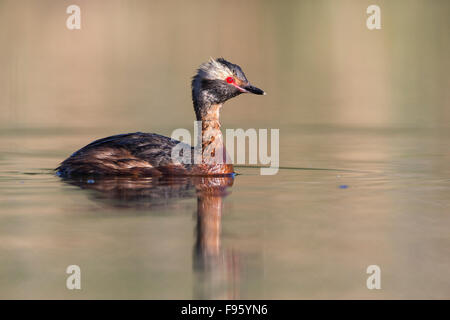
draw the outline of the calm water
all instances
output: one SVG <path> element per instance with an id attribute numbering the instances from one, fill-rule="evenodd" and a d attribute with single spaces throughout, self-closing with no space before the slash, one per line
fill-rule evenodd
<path id="1" fill-rule="evenodd" d="M 260 176 L 257 168 L 237 168 L 240 174 L 232 181 L 124 181 L 64 182 L 50 172 L 81 140 L 88 141 L 89 135 L 81 131 L 21 130 L 1 132 L 0 157 L 0 251 L 1 263 L 0 298 L 313 298 L 448 298 L 450 293 L 450 203 L 449 132 L 397 129 L 313 128 L 286 128 L 281 144 L 283 165 L 299 169 L 282 169 L 276 176 Z M 65 268 L 72 264 L 80 265 L 82 272 L 82 291 L 75 292 L 65 289 Z M 382 290 L 373 292 L 366 289 L 366 266 L 378 264 L 382 270 Z M 311 162 L 298 161 L 299 154 Z M 56 141 L 49 147 L 48 140 Z"/>
<path id="2" fill-rule="evenodd" d="M 376 0 L 381 8 L 382 30 L 366 29 L 367 8 L 373 0 L 214 1 L 76 0 L 81 9 L 81 30 L 66 29 L 66 1 L 0 0 L 0 298 L 288 298 L 450 298 L 450 58 L 450 0 Z M 210 57 L 224 57 L 241 66 L 251 82 L 268 93 L 266 97 L 241 96 L 225 104 L 221 117 L 223 128 L 280 128 L 280 172 L 273 176 L 260 176 L 258 168 L 236 168 L 240 174 L 233 180 L 151 180 L 63 181 L 51 172 L 66 157 L 92 140 L 119 133 L 142 131 L 170 135 L 175 128 L 194 129 L 189 83 L 196 67 Z M 67 265 L 80 265 L 82 274 L 82 291 L 66 290 Z M 381 291 L 366 289 L 366 267 L 373 264 L 381 266 Z"/>

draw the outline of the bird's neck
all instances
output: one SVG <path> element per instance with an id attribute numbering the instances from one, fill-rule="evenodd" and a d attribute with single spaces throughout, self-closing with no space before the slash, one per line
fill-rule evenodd
<path id="1" fill-rule="evenodd" d="M 211 105 L 208 109 L 208 112 L 201 117 L 202 127 L 202 153 L 205 159 L 204 160 L 208 161 L 208 158 L 213 158 L 225 160 L 226 156 L 221 129 L 220 119 L 220 110 L 223 104 L 219 104 L 215 105 Z"/>

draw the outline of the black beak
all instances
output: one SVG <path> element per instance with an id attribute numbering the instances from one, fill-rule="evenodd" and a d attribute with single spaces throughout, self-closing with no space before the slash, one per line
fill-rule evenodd
<path id="1" fill-rule="evenodd" d="M 249 92 L 254 94 L 261 95 L 265 95 L 266 93 L 262 90 L 249 84 L 250 85 L 245 86 L 244 89 Z"/>

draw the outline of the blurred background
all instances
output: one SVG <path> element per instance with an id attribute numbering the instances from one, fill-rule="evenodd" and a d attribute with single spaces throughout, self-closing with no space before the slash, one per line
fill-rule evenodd
<path id="1" fill-rule="evenodd" d="M 449 91 L 450 5 L 447 0 L 419 1 L 414 0 L 376 1 L 382 11 L 382 30 L 366 29 L 366 9 L 374 1 L 285 1 L 278 3 L 271 1 L 157 1 L 4 1 L 0 3 L 0 107 L 0 123 L 2 127 L 114 127 L 118 130 L 151 130 L 159 125 L 191 128 L 193 117 L 190 93 L 190 79 L 198 65 L 211 57 L 223 57 L 242 66 L 250 80 L 269 92 L 266 98 L 242 97 L 228 104 L 223 113 L 223 122 L 230 127 L 294 126 L 304 124 L 323 124 L 380 127 L 394 126 L 435 128 L 450 125 Z M 72 3 L 81 7 L 81 30 L 66 29 L 66 9 Z"/>
<path id="2" fill-rule="evenodd" d="M 450 197 L 450 0 L 392 0 L 198 1 L 0 0 L 0 298 L 117 298 L 196 299 L 396 298 L 449 298 L 450 294 Z M 175 128 L 193 129 L 194 114 L 191 101 L 190 80 L 200 63 L 220 55 L 241 66 L 251 82 L 269 93 L 264 97 L 243 95 L 227 103 L 222 110 L 222 128 L 280 128 L 280 165 L 287 167 L 274 176 L 259 176 L 259 169 L 241 168 L 227 197 L 213 199 L 211 206 L 220 209 L 214 221 L 201 220 L 195 192 L 178 194 L 179 199 L 160 204 L 123 202 L 97 190 L 105 186 L 96 185 L 87 190 L 61 181 L 52 171 L 65 157 L 93 140 L 114 134 L 139 131 L 170 135 Z M 82 272 L 82 291 L 69 291 L 65 286 L 67 265 L 79 264 Z M 366 289 L 367 265 L 378 264 L 382 271 L 382 291 Z M 368 30 L 366 8 L 374 3 L 380 6 L 382 30 Z M 81 7 L 81 30 L 69 30 L 66 25 L 68 5 Z M 203 238 L 212 242 L 213 256 L 198 256 Z M 200 230 L 214 229 L 210 240 Z"/>

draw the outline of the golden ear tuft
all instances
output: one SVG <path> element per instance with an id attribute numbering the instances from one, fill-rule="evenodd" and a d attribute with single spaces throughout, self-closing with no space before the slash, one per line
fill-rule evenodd
<path id="1" fill-rule="evenodd" d="M 215 79 L 219 79 L 223 80 L 227 78 L 228 77 L 233 75 L 231 71 L 225 66 L 221 63 L 219 62 L 215 59 L 211 57 L 208 61 L 200 65 L 200 71 L 201 69 L 204 73 L 205 71 L 206 78 L 213 80 Z"/>

